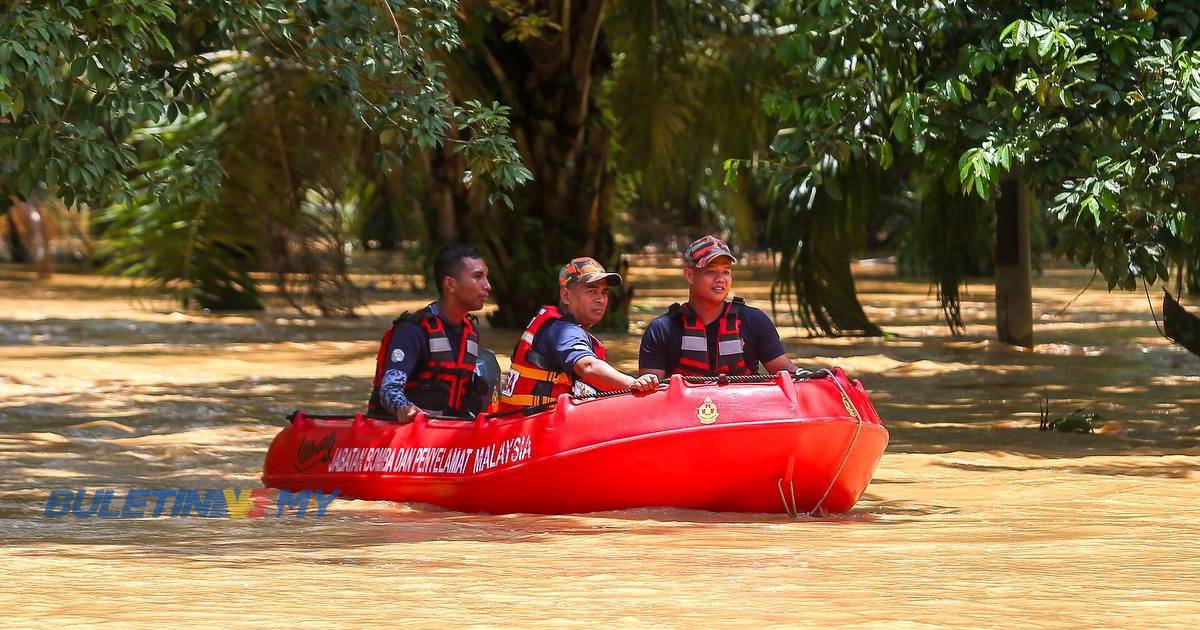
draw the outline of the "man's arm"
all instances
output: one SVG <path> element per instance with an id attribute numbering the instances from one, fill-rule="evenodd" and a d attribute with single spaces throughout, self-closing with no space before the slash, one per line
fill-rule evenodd
<path id="1" fill-rule="evenodd" d="M 644 374 L 636 378 L 625 374 L 617 370 L 605 361 L 593 355 L 578 359 L 574 364 L 573 371 L 579 378 L 589 385 L 601 390 L 633 389 L 637 391 L 650 391 L 657 388 L 659 377 L 652 374 Z"/>
<path id="2" fill-rule="evenodd" d="M 419 410 L 417 406 L 407 399 L 404 390 L 408 377 L 404 371 L 393 369 L 385 371 L 380 392 L 380 398 L 383 407 L 401 423 L 411 421 Z"/>
<path id="3" fill-rule="evenodd" d="M 666 341 L 667 326 L 663 325 L 663 321 L 656 318 L 650 322 L 643 334 L 639 350 L 639 372 L 643 375 L 652 375 L 656 378 L 661 380 L 666 378 L 666 366 L 667 358 L 665 349 Z"/>
<path id="4" fill-rule="evenodd" d="M 793 372 L 799 369 L 788 357 L 777 330 L 767 315 L 756 309 L 752 310 L 748 309 L 744 320 L 749 327 L 754 341 L 756 354 L 769 374 L 776 374 L 781 371 Z"/>
<path id="5" fill-rule="evenodd" d="M 421 355 L 421 336 L 415 327 L 402 324 L 394 332 L 389 348 L 380 390 L 380 400 L 384 408 L 401 422 L 411 421 L 420 409 L 406 397 L 405 387 L 411 374 L 415 371 Z"/>
<path id="6" fill-rule="evenodd" d="M 764 362 L 764 366 L 767 372 L 771 374 L 776 374 L 781 371 L 795 372 L 800 369 L 797 365 L 788 358 L 785 353 L 769 361 Z"/>
<path id="7" fill-rule="evenodd" d="M 585 383 L 599 390 L 616 390 L 630 388 L 640 391 L 647 391 L 657 387 L 658 379 L 649 375 L 637 378 L 629 376 L 617 370 L 596 355 L 592 348 L 590 336 L 582 327 L 556 322 L 548 331 L 547 340 L 559 365 L 568 370 Z"/>

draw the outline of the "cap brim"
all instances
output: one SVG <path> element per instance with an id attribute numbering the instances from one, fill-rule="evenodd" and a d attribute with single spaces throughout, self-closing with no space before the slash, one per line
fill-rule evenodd
<path id="1" fill-rule="evenodd" d="M 592 273 L 584 275 L 578 280 L 587 284 L 590 284 L 604 280 L 608 281 L 609 285 L 618 285 L 622 284 L 623 280 L 620 274 L 613 272 L 604 273 L 600 272 L 594 272 Z"/>
<path id="2" fill-rule="evenodd" d="M 707 255 L 699 260 L 693 267 L 705 267 L 712 263 L 716 259 L 723 257 L 729 258 L 731 264 L 737 264 L 737 259 L 731 254 L 720 252 Z"/>

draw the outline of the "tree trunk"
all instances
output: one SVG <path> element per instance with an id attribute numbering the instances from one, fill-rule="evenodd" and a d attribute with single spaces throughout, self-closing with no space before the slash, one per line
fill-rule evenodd
<path id="1" fill-rule="evenodd" d="M 496 13 L 486 20 L 475 3 L 466 9 L 471 20 L 482 20 L 483 35 L 469 44 L 456 61 L 470 76 L 451 82 L 457 99 L 497 100 L 511 108 L 511 131 L 526 165 L 536 178 L 531 184 L 510 193 L 516 209 L 500 204 L 484 209 L 482 202 L 457 205 L 459 231 L 488 254 L 493 266 L 492 282 L 499 309 L 492 322 L 506 326 L 523 326 L 539 306 L 558 302 L 557 275 L 559 268 L 575 256 L 592 256 L 608 266 L 616 264 L 609 212 L 608 129 L 604 126 L 596 95 L 601 80 L 611 69 L 610 54 L 602 28 L 604 0 L 587 0 L 568 3 L 540 1 L 522 10 L 529 14 L 545 15 L 559 25 L 560 29 L 521 39 L 506 38 L 513 17 Z M 438 179 L 433 185 L 431 200 L 436 201 L 448 183 Z M 621 319 L 622 313 L 610 313 L 609 319 Z"/>
<path id="2" fill-rule="evenodd" d="M 15 197 L 11 197 L 10 217 L 15 219 L 14 232 L 19 232 L 25 247 L 39 279 L 49 279 L 52 275 L 50 222 L 50 216 L 46 209 L 48 203 L 42 194 L 36 192 L 27 200 L 21 200 Z"/>
<path id="3" fill-rule="evenodd" d="M 41 195 L 35 195 L 27 205 L 33 233 L 32 239 L 35 245 L 35 254 L 37 277 L 44 280 L 52 277 L 52 256 L 49 221 L 51 220 L 47 208 L 49 204 L 46 198 Z"/>
<path id="4" fill-rule="evenodd" d="M 428 219 L 432 234 L 438 244 L 443 245 L 459 240 L 460 234 L 458 219 L 459 214 L 471 214 L 467 196 L 468 190 L 461 180 L 462 174 L 466 166 L 462 157 L 454 153 L 451 145 L 445 145 L 433 150 L 429 166 L 431 181 L 430 191 L 431 215 Z"/>
<path id="5" fill-rule="evenodd" d="M 30 254 L 25 244 L 16 219 L 16 203 L 20 203 L 14 200 L 7 213 L 9 246 L 11 256 L 14 263 L 27 263 L 31 262 Z"/>
<path id="6" fill-rule="evenodd" d="M 1200 296 L 1200 256 L 1189 260 L 1186 267 L 1186 281 L 1184 284 L 1188 295 L 1196 296 Z M 1182 296 L 1182 291 L 1179 292 Z"/>
<path id="7" fill-rule="evenodd" d="M 1034 344 L 1033 331 L 1030 244 L 1030 201 L 1028 191 L 1017 176 L 1006 179 L 1001 183 L 999 196 L 996 200 L 997 229 L 995 277 L 997 334 L 1000 341 L 1032 349 Z"/>
<path id="8" fill-rule="evenodd" d="M 1164 335 L 1196 355 L 1200 357 L 1200 318 L 1190 313 L 1168 292 L 1164 290 L 1162 307 Z"/>

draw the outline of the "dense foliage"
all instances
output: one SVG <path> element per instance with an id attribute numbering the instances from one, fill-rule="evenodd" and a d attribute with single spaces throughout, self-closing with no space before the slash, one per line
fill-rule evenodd
<path id="1" fill-rule="evenodd" d="M 1200 229 L 1189 201 L 1196 195 L 1196 147 L 1200 145 L 1200 50 L 1196 49 L 1200 12 L 1193 3 L 1133 1 L 1000 2 L 988 0 L 892 1 L 822 0 L 805 4 L 787 18 L 796 28 L 776 51 L 788 74 L 764 105 L 783 125 L 774 146 L 779 160 L 774 168 L 809 194 L 807 208 L 820 197 L 843 199 L 846 185 L 858 187 L 871 168 L 891 170 L 925 214 L 940 217 L 924 251 L 953 323 L 963 258 L 978 247 L 977 227 L 1003 178 L 1016 178 L 1042 200 L 1045 211 L 1060 223 L 1060 251 L 1083 264 L 1095 265 L 1113 288 L 1166 279 L 1171 262 L 1185 266 L 1195 258 Z M 946 221 L 962 213 L 971 220 Z"/>
<path id="2" fill-rule="evenodd" d="M 508 189 L 530 178 L 507 135 L 503 108 L 473 102 L 453 103 L 445 88 L 446 77 L 434 54 L 458 45 L 455 4 L 449 0 L 266 2 L 131 0 L 116 3 L 75 0 L 55 3 L 4 3 L 0 32 L 0 163 L 15 165 L 6 189 L 24 198 L 42 186 L 69 202 L 117 206 L 112 222 L 126 225 L 116 243 L 129 245 L 116 254 L 120 270 L 183 287 L 182 301 L 193 303 L 194 274 L 205 268 L 221 286 L 245 286 L 245 280 L 230 269 L 236 255 L 222 264 L 136 264 L 137 246 L 219 254 L 239 250 L 238 238 L 218 249 L 229 220 L 211 221 L 215 213 L 180 212 L 217 196 L 219 147 L 203 144 L 212 134 L 178 133 L 170 143 L 154 132 L 136 135 L 133 130 L 188 126 L 212 114 L 213 97 L 229 84 L 223 75 L 229 64 L 249 63 L 305 78 L 301 93 L 289 94 L 373 131 L 381 140 L 381 160 L 399 157 L 413 149 L 443 146 L 452 127 L 460 129 L 452 147 L 475 177 Z M 155 207 L 176 217 L 156 216 L 140 233 L 129 230 L 144 223 L 132 215 L 121 218 L 121 207 L 133 213 Z"/>
<path id="3" fill-rule="evenodd" d="M 580 253 L 615 263 L 624 238 L 689 237 L 713 228 L 782 255 L 775 297 L 795 306 L 813 331 L 880 333 L 857 303 L 849 256 L 883 232 L 908 267 L 931 274 L 951 326 L 959 329 L 958 290 L 964 278 L 989 266 L 994 203 L 1005 179 L 1029 189 L 1055 224 L 1050 237 L 1064 255 L 1099 269 L 1112 288 L 1183 277 L 1170 267 L 1200 272 L 1200 224 L 1186 201 L 1196 195 L 1194 146 L 1200 146 L 1200 10 L 1180 1 L 821 0 L 803 3 L 732 1 L 401 0 L 256 3 L 74 0 L 62 3 L 4 3 L 0 24 L 0 167 L 4 194 L 49 194 L 100 208 L 108 268 L 177 289 L 182 303 L 215 308 L 254 308 L 265 272 L 285 299 L 301 310 L 349 314 L 358 296 L 345 267 L 347 248 L 469 240 L 485 249 L 494 266 L 501 322 L 519 325 L 537 305 L 553 299 L 554 269 Z M 727 156 L 727 174 L 740 176 L 737 187 L 722 187 L 720 163 Z"/>

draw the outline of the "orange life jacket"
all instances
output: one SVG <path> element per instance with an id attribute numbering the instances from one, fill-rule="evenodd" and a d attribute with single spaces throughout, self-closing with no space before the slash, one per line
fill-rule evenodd
<path id="1" fill-rule="evenodd" d="M 546 403 L 554 402 L 560 394 L 571 392 L 576 383 L 574 374 L 549 369 L 547 359 L 539 355 L 534 349 L 538 336 L 553 322 L 564 318 L 556 306 L 543 306 L 532 319 L 521 336 L 513 352 L 511 367 L 500 394 L 498 411 L 503 412 Z M 600 341 L 589 333 L 592 350 L 600 360 L 606 359 L 606 352 Z"/>
<path id="2" fill-rule="evenodd" d="M 741 297 L 735 297 L 732 301 L 726 303 L 720 315 L 715 362 L 708 344 L 706 325 L 687 304 L 671 306 L 669 312 L 680 319 L 683 329 L 679 363 L 667 375 L 675 373 L 691 376 L 746 375 L 755 373 L 746 364 L 743 354 L 743 341 L 741 337 L 741 312 L 745 302 Z"/>
<path id="3" fill-rule="evenodd" d="M 467 395 L 470 390 L 479 352 L 479 340 L 475 318 L 469 315 L 465 319 L 462 337 L 457 349 L 453 348 L 447 335 L 444 322 L 430 306 L 414 314 L 406 313 L 395 320 L 384 335 L 377 356 L 373 388 L 368 405 L 368 413 L 373 416 L 385 417 L 393 415 L 383 407 L 380 392 L 392 338 L 397 326 L 406 321 L 417 323 L 428 336 L 429 359 L 423 365 L 419 365 L 417 373 L 410 376 L 405 386 L 406 397 L 420 408 L 446 415 L 467 415 Z"/>

